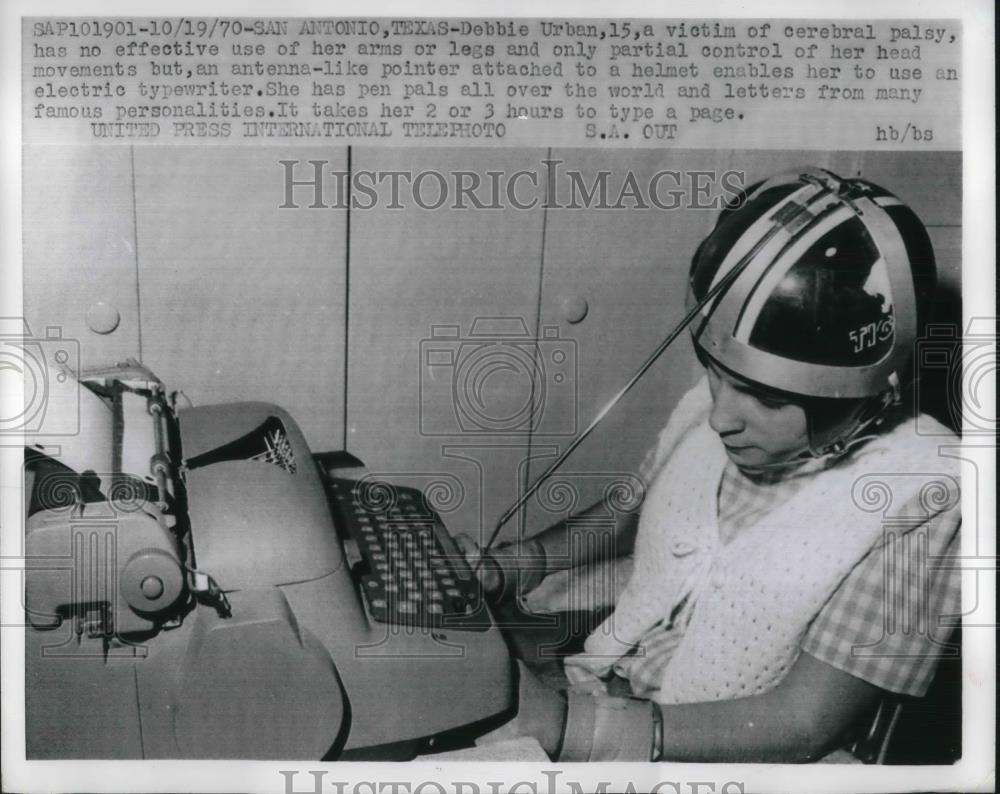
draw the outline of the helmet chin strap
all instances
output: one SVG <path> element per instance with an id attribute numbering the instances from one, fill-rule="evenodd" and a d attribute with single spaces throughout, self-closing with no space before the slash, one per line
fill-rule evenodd
<path id="1" fill-rule="evenodd" d="M 813 431 L 809 426 L 809 445 L 804 451 L 785 460 L 755 466 L 739 467 L 746 473 L 763 473 L 779 471 L 800 466 L 809 461 L 820 460 L 832 461 L 844 456 L 853 449 L 877 437 L 878 432 L 865 433 L 866 430 L 877 428 L 883 423 L 889 410 L 901 404 L 901 389 L 897 373 L 892 373 L 889 378 L 890 388 L 863 404 L 850 419 L 837 430 L 835 439 L 818 446 L 814 444 Z"/>
<path id="2" fill-rule="evenodd" d="M 817 449 L 810 445 L 810 454 L 814 457 L 838 457 L 845 454 L 853 448 L 873 438 L 878 432 L 863 434 L 867 430 L 876 428 L 883 424 L 890 410 L 901 404 L 901 385 L 897 373 L 893 372 L 889 377 L 889 388 L 862 405 L 848 423 L 839 429 L 836 439 Z"/>

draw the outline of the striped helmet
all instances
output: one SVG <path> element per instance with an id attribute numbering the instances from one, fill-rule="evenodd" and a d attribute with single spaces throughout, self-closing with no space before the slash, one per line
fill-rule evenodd
<path id="1" fill-rule="evenodd" d="M 906 377 L 924 308 L 936 282 L 933 252 L 926 230 L 912 210 L 887 191 L 861 179 L 843 179 L 823 169 L 806 169 L 766 180 L 747 189 L 722 215 L 694 256 L 690 273 L 688 300 L 690 308 L 713 294 L 691 325 L 695 348 L 738 376 L 779 391 L 809 398 L 864 399 L 898 393 L 900 382 Z"/>

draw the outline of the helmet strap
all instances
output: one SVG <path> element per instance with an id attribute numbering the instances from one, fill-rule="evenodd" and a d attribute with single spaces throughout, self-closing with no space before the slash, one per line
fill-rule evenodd
<path id="1" fill-rule="evenodd" d="M 889 388 L 862 404 L 849 420 L 838 428 L 834 438 L 817 446 L 813 426 L 809 427 L 810 444 L 808 453 L 812 458 L 840 457 L 855 447 L 875 437 L 878 433 L 865 431 L 874 430 L 884 423 L 890 411 L 901 404 L 901 389 L 898 374 L 894 372 L 889 375 Z"/>
<path id="2" fill-rule="evenodd" d="M 811 419 L 807 415 L 809 444 L 806 450 L 784 461 L 758 465 L 746 470 L 752 474 L 760 474 L 798 467 L 809 461 L 833 461 L 842 457 L 855 448 L 877 437 L 880 433 L 877 429 L 884 423 L 891 410 L 901 404 L 901 390 L 898 375 L 893 372 L 889 379 L 890 387 L 878 395 L 864 402 L 856 409 L 848 420 L 842 422 L 834 433 L 825 433 L 826 439 L 820 439 Z"/>

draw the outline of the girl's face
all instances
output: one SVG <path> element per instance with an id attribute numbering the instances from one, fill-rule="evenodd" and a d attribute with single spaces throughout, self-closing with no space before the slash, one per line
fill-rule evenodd
<path id="1" fill-rule="evenodd" d="M 713 404 L 709 420 L 710 427 L 719 435 L 731 460 L 739 467 L 751 471 L 787 461 L 808 448 L 808 432 L 806 414 L 802 406 L 761 391 L 753 385 L 718 368 L 713 361 L 708 360 L 706 365 Z"/>

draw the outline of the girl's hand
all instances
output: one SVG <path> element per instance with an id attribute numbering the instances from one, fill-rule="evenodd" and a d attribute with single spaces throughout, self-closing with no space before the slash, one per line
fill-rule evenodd
<path id="1" fill-rule="evenodd" d="M 503 582 L 503 575 L 488 553 L 484 555 L 479 545 L 469 536 L 463 533 L 453 535 L 456 544 L 465 556 L 469 565 L 475 572 L 486 596 L 496 596 L 502 588 Z"/>

